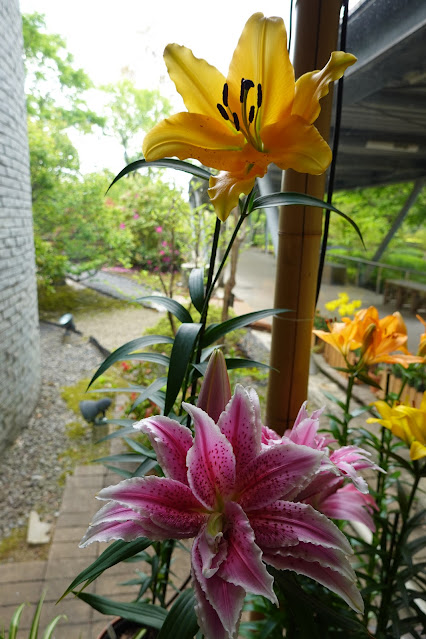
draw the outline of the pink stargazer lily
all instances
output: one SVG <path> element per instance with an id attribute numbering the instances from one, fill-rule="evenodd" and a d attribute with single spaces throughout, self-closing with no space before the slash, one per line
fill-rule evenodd
<path id="1" fill-rule="evenodd" d="M 351 445 L 332 450 L 328 446 L 336 441 L 317 433 L 320 425 L 319 419 L 324 409 L 315 410 L 309 417 L 305 402 L 302 406 L 296 419 L 293 428 L 287 431 L 283 437 L 278 436 L 275 432 L 263 425 L 262 430 L 262 444 L 264 448 L 290 441 L 300 445 L 304 445 L 323 452 L 324 454 L 319 471 L 307 487 L 301 490 L 294 499 L 311 505 L 317 510 L 331 518 L 359 522 L 365 525 L 371 530 L 375 530 L 372 514 L 377 508 L 375 501 L 368 493 L 368 486 L 365 480 L 358 471 L 368 468 L 373 470 L 382 471 L 369 457 L 369 453 L 359 447 Z M 351 480 L 351 484 L 345 484 L 345 480 Z"/>
<path id="2" fill-rule="evenodd" d="M 246 590 L 277 603 L 272 577 L 266 569 L 266 563 L 276 568 L 290 570 L 311 577 L 338 594 L 355 610 L 362 610 L 362 599 L 355 583 L 356 576 L 346 556 L 353 553 L 347 540 L 334 523 L 307 503 L 295 503 L 295 497 L 308 487 L 320 470 L 324 455 L 322 451 L 287 440 L 272 446 L 262 446 L 262 425 L 253 392 L 237 386 L 234 394 L 216 423 L 202 408 L 184 404 L 194 423 L 194 438 L 188 428 L 165 416 L 153 416 L 137 423 L 134 427 L 148 435 L 166 476 L 128 479 L 100 491 L 98 498 L 109 501 L 96 515 L 81 544 L 118 539 L 129 541 L 143 535 L 155 540 L 195 538 L 192 549 L 192 578 L 197 601 L 196 610 L 201 631 L 210 639 L 232 639 L 236 635 Z"/>

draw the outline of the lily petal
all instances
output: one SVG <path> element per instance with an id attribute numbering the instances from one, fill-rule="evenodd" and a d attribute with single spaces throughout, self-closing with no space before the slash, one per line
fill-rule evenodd
<path id="1" fill-rule="evenodd" d="M 195 432 L 194 444 L 188 453 L 187 459 L 188 469 L 188 480 L 194 494 L 206 508 L 214 509 L 219 495 L 224 499 L 233 491 L 235 484 L 235 457 L 231 444 L 221 432 L 219 428 L 207 414 L 199 408 L 183 402 L 183 408 L 193 417 Z"/>
<path id="2" fill-rule="evenodd" d="M 266 126 L 280 120 L 285 114 L 290 112 L 295 89 L 294 82 L 294 71 L 289 59 L 287 48 L 287 36 L 283 20 L 278 17 L 265 18 L 262 13 L 256 13 L 247 21 L 235 51 L 229 68 L 228 79 L 232 95 L 239 95 L 242 78 L 252 80 L 255 85 L 254 91 L 260 82 L 262 89 L 262 98 L 261 115 L 262 125 Z M 231 108 L 235 109 L 241 106 L 232 104 Z"/>
<path id="3" fill-rule="evenodd" d="M 350 544 L 334 523 L 325 516 L 307 504 L 278 501 L 260 510 L 250 512 L 248 515 L 251 526 L 254 530 L 256 541 L 263 551 L 270 549 L 278 549 L 282 547 L 293 546 L 300 542 L 309 543 L 337 549 L 347 554 L 353 554 Z"/>
<path id="4" fill-rule="evenodd" d="M 177 90 L 182 97 L 186 107 L 189 112 L 201 114 L 214 118 L 218 117 L 217 103 L 222 102 L 222 94 L 225 78 L 218 70 L 203 59 L 196 58 L 189 48 L 175 44 L 169 44 L 164 50 L 164 58 L 170 77 L 175 84 Z M 222 127 L 227 128 L 225 120 L 222 120 Z"/>
<path id="5" fill-rule="evenodd" d="M 329 60 L 323 69 L 310 72 L 303 75 L 296 82 L 294 101 L 292 110 L 292 114 L 301 116 L 307 123 L 313 123 L 318 117 L 321 109 L 319 100 L 329 93 L 329 83 L 341 78 L 347 68 L 356 62 L 357 58 L 351 54 L 340 51 L 335 51 L 331 55 Z"/>
<path id="6" fill-rule="evenodd" d="M 206 519 L 202 505 L 196 498 L 189 487 L 173 479 L 151 476 L 144 478 L 133 478 L 125 480 L 116 485 L 102 489 L 98 495 L 98 499 L 111 499 L 140 512 L 144 515 L 149 515 L 153 523 L 169 531 L 168 538 L 189 538 L 195 536 Z"/>
<path id="7" fill-rule="evenodd" d="M 203 533 L 203 530 L 195 540 L 192 549 L 192 565 L 193 573 L 197 587 L 201 589 L 207 601 L 217 614 L 226 632 L 225 637 L 232 638 L 236 634 L 238 627 L 245 595 L 245 589 L 228 582 L 215 574 L 209 578 L 206 578 L 203 573 L 203 565 L 199 549 L 200 537 Z M 203 598 L 200 602 L 202 610 L 199 616 L 203 619 L 208 617 L 211 618 L 211 611 L 203 606 Z M 206 635 L 215 637 L 217 635 Z"/>
<path id="8" fill-rule="evenodd" d="M 239 493 L 238 501 L 245 511 L 256 510 L 273 503 L 278 499 L 290 499 L 295 491 L 299 492 L 306 484 L 310 482 L 318 469 L 324 454 L 319 451 L 290 442 L 265 448 L 251 464 L 241 471 L 236 488 Z"/>
<path id="9" fill-rule="evenodd" d="M 232 445 L 236 460 L 236 471 L 237 475 L 250 463 L 253 461 L 260 452 L 261 426 L 260 422 L 256 417 L 255 411 L 247 391 L 237 383 L 234 394 L 218 421 L 218 427 Z"/>
<path id="10" fill-rule="evenodd" d="M 146 535 L 143 524 L 144 518 L 138 513 L 115 502 L 107 504 L 98 511 L 81 541 L 79 547 L 83 548 L 95 541 L 109 541 L 112 539 L 121 539 L 129 541 Z"/>
<path id="11" fill-rule="evenodd" d="M 330 164 L 332 157 L 331 149 L 314 126 L 305 122 L 300 116 L 292 115 L 278 123 L 268 126 L 262 133 L 262 139 L 268 152 L 269 161 L 274 163 L 283 170 L 291 168 L 299 172 L 317 175 L 322 174 Z"/>
<path id="12" fill-rule="evenodd" d="M 135 429 L 147 434 L 154 449 L 159 463 L 167 477 L 169 477 L 187 485 L 187 474 L 186 459 L 187 453 L 193 443 L 192 434 L 188 428 L 169 418 L 164 416 L 156 416 L 144 419 L 134 424 Z"/>
<path id="13" fill-rule="evenodd" d="M 194 569 L 192 569 L 192 582 L 196 598 L 195 610 L 201 633 L 206 637 L 213 637 L 216 639 L 229 639 L 229 634 L 224 627 L 220 616 L 209 602 L 202 588 L 195 575 Z"/>
<path id="14" fill-rule="evenodd" d="M 211 168 L 233 170 L 241 170 L 243 164 L 241 156 L 241 151 L 245 143 L 243 135 L 222 126 L 219 120 L 201 114 L 181 112 L 163 120 L 147 133 L 143 142 L 143 152 L 146 160 L 151 161 L 166 157 L 175 156 L 182 160 L 192 158 Z"/>
<path id="15" fill-rule="evenodd" d="M 243 173 L 233 173 L 226 171 L 221 171 L 218 175 L 210 177 L 208 193 L 215 209 L 216 214 L 221 221 L 225 221 L 234 207 L 238 205 L 239 198 L 241 194 L 247 195 L 252 189 L 255 183 L 255 178 L 264 176 L 266 172 L 266 166 L 248 177 Z"/>
<path id="16" fill-rule="evenodd" d="M 374 508 L 377 510 L 377 506 L 372 496 L 361 493 L 352 484 L 348 484 L 323 500 L 318 507 L 323 514 L 330 518 L 337 519 L 360 522 L 367 526 L 371 531 L 375 532 L 375 526 L 371 514 Z"/>
<path id="17" fill-rule="evenodd" d="M 226 559 L 219 568 L 218 575 L 227 581 L 240 586 L 251 593 L 264 596 L 274 603 L 278 603 L 273 587 L 273 578 L 267 571 L 262 559 L 262 553 L 259 547 L 255 542 L 255 536 L 248 519 L 241 507 L 236 502 L 228 502 L 225 507 L 225 514 L 227 525 L 226 535 L 227 547 L 227 555 Z"/>
<path id="18" fill-rule="evenodd" d="M 264 556 L 264 560 L 280 570 L 291 570 L 295 572 L 312 578 L 340 596 L 347 604 L 357 612 L 363 612 L 364 607 L 361 595 L 353 580 L 348 578 L 336 570 L 322 566 L 317 562 L 312 562 L 296 557 L 283 557 L 269 554 Z"/>

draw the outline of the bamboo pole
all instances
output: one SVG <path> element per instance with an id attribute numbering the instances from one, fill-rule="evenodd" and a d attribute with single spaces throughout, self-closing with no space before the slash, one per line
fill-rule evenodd
<path id="1" fill-rule="evenodd" d="M 271 365 L 275 370 L 270 371 L 267 403 L 266 424 L 280 434 L 292 426 L 302 403 L 307 397 L 311 343 L 322 227 L 322 210 L 304 206 L 287 206 L 280 209 L 275 297 L 274 308 L 288 308 L 291 312 L 274 316 L 272 326 Z M 337 43 L 341 0 L 298 0 L 295 7 L 296 21 L 293 62 L 296 78 L 306 72 L 323 68 Z M 304 193 L 320 198 L 324 196 L 325 176 L 313 176 L 289 170 L 283 174 L 282 190 Z M 321 100 L 321 113 L 315 124 L 325 140 L 329 138 L 332 103 L 332 89 L 330 94 Z"/>

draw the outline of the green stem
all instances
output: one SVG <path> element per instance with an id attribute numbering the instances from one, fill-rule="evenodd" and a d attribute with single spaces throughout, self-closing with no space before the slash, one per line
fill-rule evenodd
<path id="1" fill-rule="evenodd" d="M 350 403 L 352 396 L 352 392 L 356 377 L 356 373 L 350 373 L 348 379 L 347 389 L 346 394 L 346 400 L 344 412 L 344 422 L 342 435 L 342 439 L 340 443 L 343 447 L 347 445 L 348 433 L 348 429 L 349 423 L 351 419 L 350 410 Z"/>
<path id="2" fill-rule="evenodd" d="M 410 512 L 415 496 L 421 476 L 418 463 L 413 462 L 415 473 L 414 480 L 404 513 L 401 509 L 403 522 L 398 536 L 396 529 L 398 521 L 398 517 L 395 518 L 395 526 L 393 531 L 389 553 L 388 570 L 382 581 L 385 585 L 378 615 L 377 622 L 376 635 L 377 639 L 386 639 L 386 630 L 388 622 L 391 617 L 389 609 L 392 607 L 392 596 L 395 590 L 394 583 L 400 566 L 402 555 L 402 549 L 406 542 L 406 536 Z"/>

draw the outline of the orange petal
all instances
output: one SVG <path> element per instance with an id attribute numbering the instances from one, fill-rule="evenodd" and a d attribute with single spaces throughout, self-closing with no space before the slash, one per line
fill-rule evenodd
<path id="1" fill-rule="evenodd" d="M 223 171 L 216 176 L 211 177 L 209 183 L 210 187 L 208 190 L 209 195 L 215 209 L 216 214 L 221 221 L 225 221 L 234 207 L 238 205 L 239 198 L 241 194 L 248 194 L 254 186 L 256 174 L 249 177 L 239 174 L 235 174 Z M 265 170 L 262 175 L 266 172 Z"/>
<path id="2" fill-rule="evenodd" d="M 321 98 L 328 94 L 329 90 L 329 83 L 337 80 L 342 77 L 347 67 L 355 63 L 357 59 L 351 54 L 338 51 L 332 53 L 330 58 L 326 65 L 323 69 L 310 72 L 303 75 L 297 80 L 292 114 L 301 116 L 306 122 L 313 123 L 317 118 L 321 109 L 319 102 Z"/>
<path id="3" fill-rule="evenodd" d="M 283 20 L 277 17 L 266 18 L 262 13 L 256 13 L 250 17 L 245 26 L 235 51 L 229 68 L 228 79 L 231 94 L 239 99 L 242 78 L 252 80 L 255 86 L 252 90 L 253 99 L 249 93 L 249 104 L 257 105 L 257 83 L 262 84 L 261 127 L 266 126 L 281 119 L 285 113 L 289 114 L 294 95 L 294 71 L 287 52 L 287 36 Z M 240 108 L 240 104 L 232 103 L 232 109 Z"/>
<path id="4" fill-rule="evenodd" d="M 270 126 L 262 132 L 262 137 L 269 162 L 273 162 L 283 170 L 291 168 L 299 172 L 317 175 L 323 173 L 330 164 L 332 157 L 331 150 L 316 128 L 297 116 L 291 116 L 284 121 Z"/>
<path id="5" fill-rule="evenodd" d="M 175 156 L 182 160 L 189 158 L 199 160 L 202 164 L 217 169 L 240 170 L 243 165 L 241 150 L 245 140 L 242 133 L 230 132 L 216 120 L 203 115 L 182 112 L 174 115 L 162 121 L 146 134 L 143 143 L 143 151 L 145 159 L 150 161 L 162 158 Z"/>
<path id="6" fill-rule="evenodd" d="M 175 84 L 177 90 L 182 97 L 189 112 L 202 114 L 219 120 L 225 128 L 232 127 L 220 116 L 216 104 L 222 102 L 222 94 L 225 78 L 215 67 L 209 64 L 204 60 L 195 57 L 190 49 L 176 44 L 171 44 L 166 47 L 164 54 L 164 59 L 168 69 L 169 75 Z"/>

